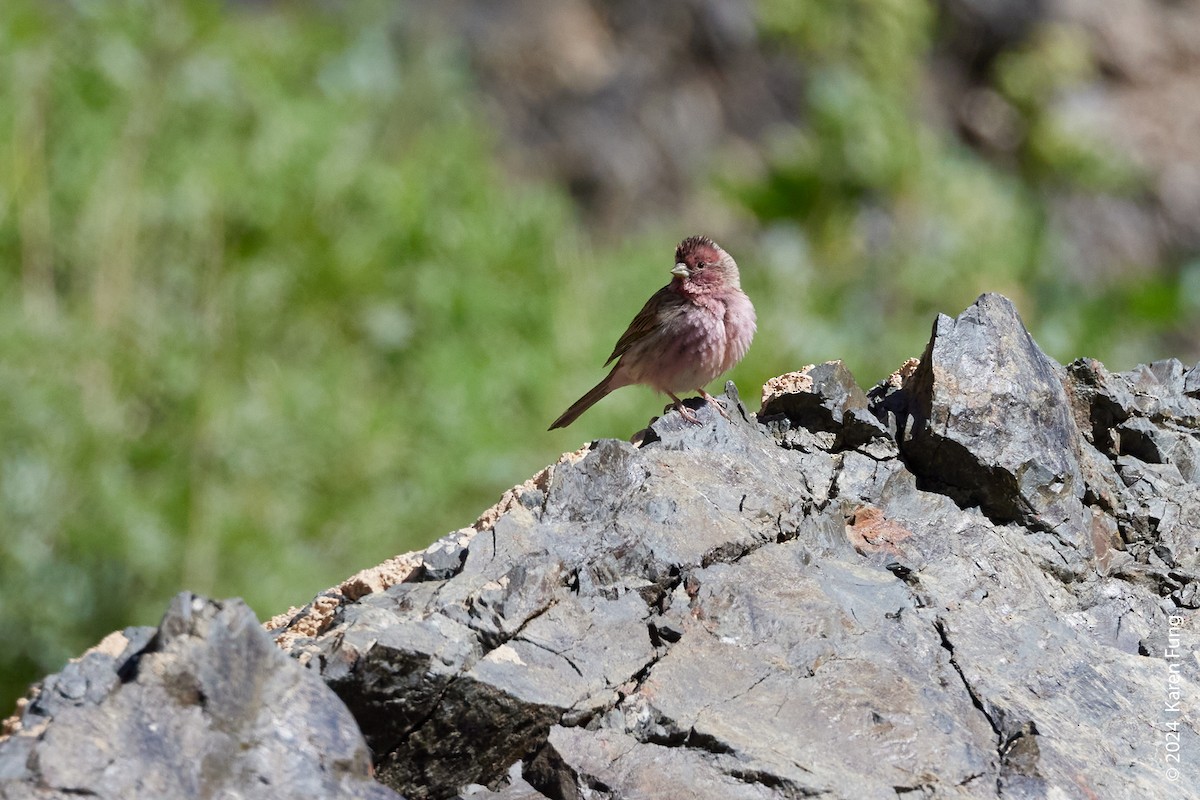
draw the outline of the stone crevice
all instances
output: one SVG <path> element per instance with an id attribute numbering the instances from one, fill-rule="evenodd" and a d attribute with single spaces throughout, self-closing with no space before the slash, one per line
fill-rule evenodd
<path id="1" fill-rule="evenodd" d="M 994 747 L 997 756 L 996 767 L 996 796 L 1002 796 L 1001 780 L 1001 768 L 1004 759 L 1005 737 L 997 721 L 988 710 L 979 693 L 967 678 L 964 671 L 955 654 L 955 650 L 948 633 L 948 627 L 944 618 L 939 616 L 934 619 L 934 627 L 939 637 L 940 645 L 948 655 L 948 661 L 957 674 L 974 707 L 984 718 L 997 738 Z"/>

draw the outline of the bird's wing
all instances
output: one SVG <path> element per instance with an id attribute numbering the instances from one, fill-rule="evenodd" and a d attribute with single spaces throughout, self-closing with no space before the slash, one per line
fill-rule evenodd
<path id="1" fill-rule="evenodd" d="M 668 285 L 656 292 L 646 303 L 630 324 L 628 328 L 615 345 L 614 350 L 605 363 L 605 366 L 626 353 L 633 345 L 664 325 L 668 319 L 678 313 L 682 308 L 682 297 Z"/>

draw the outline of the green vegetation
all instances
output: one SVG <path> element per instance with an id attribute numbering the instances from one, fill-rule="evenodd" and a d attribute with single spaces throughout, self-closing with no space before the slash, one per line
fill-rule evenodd
<path id="1" fill-rule="evenodd" d="M 1090 79 L 1095 69 L 1080 32 L 1052 25 L 1036 31 L 1027 45 L 998 59 L 989 81 L 995 92 L 1017 112 L 1024 135 L 1012 171 L 988 163 L 945 132 L 922 120 L 921 100 L 929 90 L 924 71 L 936 24 L 932 4 L 911 0 L 856 2 L 769 0 L 763 4 L 764 31 L 802 53 L 810 68 L 806 91 L 807 125 L 776 140 L 765 177 L 724 176 L 725 184 L 772 230 L 764 256 L 771 266 L 759 291 L 793 311 L 772 338 L 811 361 L 843 357 L 864 383 L 874 382 L 907 355 L 919 356 L 935 312 L 956 314 L 984 291 L 999 291 L 1013 299 L 1043 349 L 1063 362 L 1087 353 L 1119 369 L 1166 355 L 1161 345 L 1163 331 L 1200 311 L 1182 300 L 1200 279 L 1200 262 L 1182 265 L 1129 264 L 1128 278 L 1102 281 L 1075 274 L 1063 266 L 1063 245 L 1050 222 L 1049 193 L 1078 191 L 1135 197 L 1146 188 L 1137 171 L 1080 131 L 1066 130 L 1049 106 L 1056 92 Z"/>
<path id="2" fill-rule="evenodd" d="M 590 246 L 560 189 L 515 184 L 498 168 L 493 135 L 478 113 L 461 53 L 411 35 L 394 4 L 356 4 L 354 12 L 293 5 L 232 7 L 206 2 L 45 3 L 7 0 L 0 16 L 0 290 L 0 642 L 0 716 L 27 682 L 120 626 L 154 622 L 178 589 L 245 598 L 262 617 L 300 603 L 347 574 L 469 523 L 506 488 L 591 436 L 628 435 L 663 402 L 638 388 L 619 391 L 566 432 L 544 433 L 548 421 L 603 375 L 599 364 L 640 303 L 667 280 L 674 240 L 692 231 L 686 222 L 621 245 Z M 1060 359 L 1086 352 L 1125 366 L 1152 355 L 1153 331 L 1196 310 L 1178 277 L 1141 281 L 1137 292 L 1082 293 L 1055 269 L 1040 188 L 1048 182 L 1114 186 L 1130 179 L 1040 120 L 1038 64 L 1059 52 L 1052 37 L 1006 63 L 998 82 L 1037 130 L 1017 176 L 992 167 L 918 121 L 916 96 L 933 13 L 919 0 L 880 3 L 768 3 L 763 24 L 812 58 L 808 127 L 775 141 L 763 176 L 716 175 L 732 205 L 744 204 L 765 224 L 765 236 L 729 242 L 760 311 L 760 338 L 735 377 L 753 408 L 763 379 L 809 362 L 843 357 L 867 385 L 923 346 L 934 311 L 958 312 L 983 290 L 1001 290 L 1016 299 L 1036 335 Z M 1113 329 L 1111 315 L 1125 311 L 1134 328 Z"/>
<path id="3" fill-rule="evenodd" d="M 535 188 L 514 189 L 493 164 L 491 143 L 471 108 L 463 71 L 448 51 L 411 45 L 377 13 L 357 18 L 306 11 L 217 10 L 213 3 L 28 4 L 6 4 L 0 44 L 7 85 L 0 111 L 0 460 L 0 683 L 0 706 L 9 706 L 18 682 L 54 668 L 113 628 L 156 622 L 166 600 L 179 589 L 245 597 L 262 617 L 303 602 L 341 577 L 470 522 L 506 488 L 545 463 L 556 446 L 538 435 L 560 398 L 546 399 L 547 376 L 564 374 L 554 340 L 577 346 L 584 332 L 563 337 L 564 304 L 581 300 L 567 280 L 594 265 L 577 252 L 563 199 Z"/>

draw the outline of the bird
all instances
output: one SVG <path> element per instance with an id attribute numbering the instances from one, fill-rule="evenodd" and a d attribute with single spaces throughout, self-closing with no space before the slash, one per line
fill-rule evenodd
<path id="1" fill-rule="evenodd" d="M 649 299 L 619 339 L 604 366 L 617 361 L 607 376 L 578 400 L 550 425 L 549 431 L 568 426 L 594 404 L 619 387 L 637 384 L 648 386 L 671 397 L 678 412 L 691 423 L 701 424 L 693 412 L 684 406 L 677 393 L 695 390 L 728 418 L 724 410 L 704 388 L 717 377 L 730 369 L 744 357 L 756 331 L 756 313 L 750 300 L 741 288 L 739 271 L 735 260 L 709 237 L 698 235 L 685 238 L 676 249 L 671 281 Z"/>

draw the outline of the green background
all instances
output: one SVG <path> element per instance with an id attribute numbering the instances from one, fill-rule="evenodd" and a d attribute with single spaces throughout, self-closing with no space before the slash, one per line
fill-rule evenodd
<path id="1" fill-rule="evenodd" d="M 686 219 L 653 223 L 626 236 L 597 236 L 581 223 L 563 187 L 516 182 L 501 168 L 495 127 L 485 121 L 465 56 L 450 42 L 403 36 L 403 7 L 363 4 L 336 13 L 298 5 L 227 7 L 207 2 L 6 3 L 0 18 L 0 252 L 0 716 L 32 680 L 119 627 L 155 623 L 170 596 L 181 589 L 246 599 L 262 618 L 299 604 L 347 575 L 470 523 L 507 488 L 592 437 L 632 435 L 664 402 L 644 388 L 617 392 L 566 431 L 546 432 L 547 423 L 603 375 L 600 363 L 643 300 L 669 279 L 674 244 L 692 231 Z M 994 80 L 1032 132 L 1012 169 L 997 168 L 920 119 L 916 99 L 936 19 L 925 1 L 889 0 L 875 4 L 764 2 L 760 20 L 765 40 L 797 51 L 805 62 L 806 124 L 764 144 L 766 169 L 749 177 L 720 162 L 703 178 L 726 204 L 735 234 L 721 241 L 737 258 L 760 317 L 756 345 L 732 375 L 753 408 L 764 379 L 814 362 L 841 357 L 867 387 L 923 348 L 935 312 L 958 313 L 984 290 L 1012 296 L 1039 343 L 1060 361 L 1091 354 L 1117 369 L 1166 354 L 1162 334 L 1195 324 L 1198 263 L 1165 264 L 1098 287 L 1073 284 L 1060 267 L 1046 209 L 1047 188 L 1069 186 L 1135 195 L 1145 180 L 1117 158 L 1057 131 L 1042 110 L 1056 83 L 1084 79 L 1092 67 L 1070 36 L 1045 37 L 1000 63 Z M 871 247 L 856 222 L 865 202 L 888 212 L 899 232 L 885 249 Z"/>

